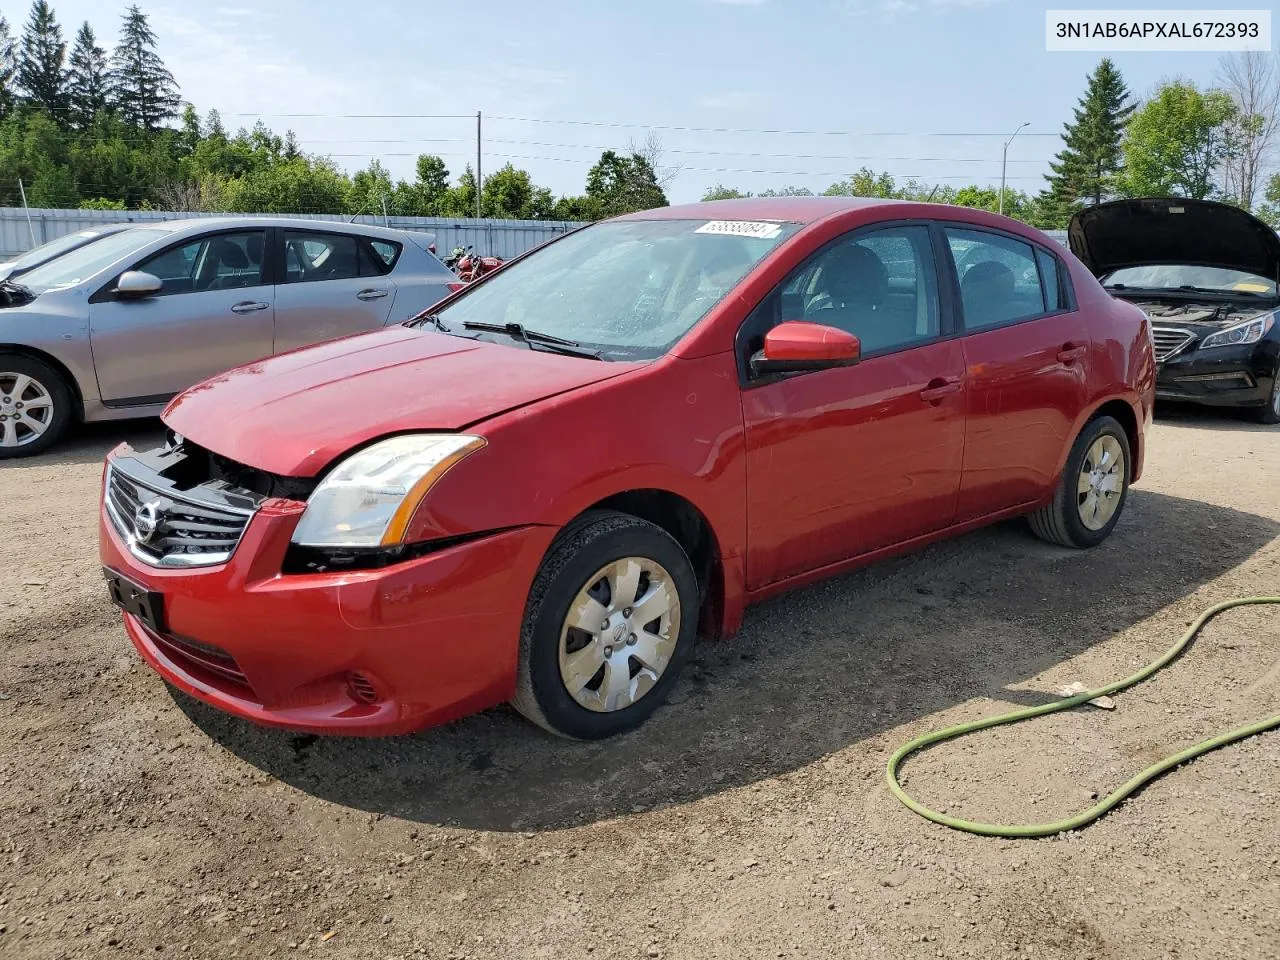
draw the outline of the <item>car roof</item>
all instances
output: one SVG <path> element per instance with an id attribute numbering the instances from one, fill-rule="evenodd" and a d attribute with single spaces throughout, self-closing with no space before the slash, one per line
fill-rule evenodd
<path id="1" fill-rule="evenodd" d="M 221 216 L 217 217 L 204 217 L 134 224 L 138 226 L 162 227 L 175 231 L 190 229 L 206 229 L 211 230 L 241 227 L 275 227 L 356 233 L 367 236 L 401 240 L 407 234 L 416 232 L 337 220 L 307 219 L 302 218 L 263 216 Z"/>
<path id="2" fill-rule="evenodd" d="M 656 208 L 625 215 L 617 219 L 630 220 L 661 219 L 689 219 L 776 220 L 805 224 L 813 223 L 839 213 L 883 206 L 910 205 L 912 201 L 854 197 L 798 196 L 794 197 L 761 197 L 728 199 Z"/>

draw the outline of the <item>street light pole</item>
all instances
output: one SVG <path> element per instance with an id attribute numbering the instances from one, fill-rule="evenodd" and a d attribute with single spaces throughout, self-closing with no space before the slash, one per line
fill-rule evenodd
<path id="1" fill-rule="evenodd" d="M 1003 215 L 1006 178 L 1007 158 L 1007 154 L 1008 148 L 1012 141 L 1023 128 L 1030 125 L 1030 122 L 1025 122 L 1016 129 L 1009 139 L 1005 141 L 1002 156 L 1002 170 L 998 209 L 999 214 Z"/>

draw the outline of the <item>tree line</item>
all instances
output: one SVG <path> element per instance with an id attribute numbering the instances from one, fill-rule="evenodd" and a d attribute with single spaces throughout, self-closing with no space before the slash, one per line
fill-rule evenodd
<path id="1" fill-rule="evenodd" d="M 66 207 L 260 213 L 276 212 L 468 217 L 476 212 L 476 176 L 470 164 L 455 178 L 439 155 L 419 155 L 412 179 L 395 179 L 378 160 L 350 175 L 327 157 L 303 152 L 291 130 L 280 136 L 262 122 L 230 133 L 216 110 L 203 115 L 182 99 L 178 84 L 158 53 L 158 42 L 146 16 L 136 4 L 125 11 L 110 53 L 86 21 L 69 46 L 48 0 L 34 0 L 19 36 L 0 14 L 0 206 Z M 1265 53 L 1242 53 L 1224 57 L 1216 86 L 1204 90 L 1184 79 L 1166 80 L 1142 102 L 1135 99 L 1112 60 L 1103 59 L 1091 73 L 1040 193 L 1005 190 L 1004 212 L 1042 228 L 1062 228 L 1081 206 L 1125 196 L 1181 196 L 1222 199 L 1245 207 L 1280 225 L 1280 175 L 1273 166 L 1280 101 L 1280 62 Z M 662 167 L 662 145 L 652 134 L 645 142 L 605 151 L 589 171 L 581 195 L 557 196 L 509 163 L 483 178 L 480 215 L 497 218 L 589 220 L 668 204 L 665 188 L 679 171 Z M 906 180 L 864 167 L 821 192 L 825 195 L 887 197 L 949 203 L 994 210 L 1001 204 L 997 187 L 974 184 L 959 187 Z M 704 200 L 750 195 L 719 184 L 706 192 Z M 810 194 L 806 187 L 766 189 L 761 196 Z"/>
<path id="2" fill-rule="evenodd" d="M 463 217 L 476 215 L 476 181 L 469 164 L 455 180 L 439 156 L 419 156 L 413 180 L 395 181 L 378 161 L 350 175 L 327 158 L 302 152 L 292 131 L 280 136 L 262 123 L 230 133 L 215 110 L 203 116 L 181 98 L 179 86 L 158 53 L 158 42 L 146 15 L 134 4 L 124 14 L 116 44 L 109 54 L 88 22 L 82 24 L 69 48 L 48 0 L 34 0 L 20 34 L 0 15 L 0 206 L 31 206 L 262 213 L 266 212 L 380 214 Z M 581 196 L 558 197 L 533 182 L 529 174 L 508 164 L 483 178 L 480 213 L 485 217 L 586 220 L 667 204 L 651 145 L 605 152 L 590 170 Z"/>
<path id="3" fill-rule="evenodd" d="M 1064 229 L 1073 213 L 1082 207 L 1124 197 L 1174 196 L 1221 200 L 1253 211 L 1280 228 L 1280 172 L 1274 171 L 1277 126 L 1280 121 L 1280 60 L 1268 54 L 1252 52 L 1227 55 L 1220 64 L 1218 85 L 1206 90 L 1183 78 L 1162 82 L 1143 103 L 1136 101 L 1112 60 L 1103 58 L 1089 76 L 1071 120 L 1064 124 L 1061 149 L 1053 160 L 1045 188 L 1037 194 L 1005 189 L 1004 209 L 1007 214 L 1044 229 Z M 877 197 L 950 203 L 996 211 L 1000 200 L 998 188 L 979 185 L 954 187 L 911 180 L 899 184 L 890 174 L 865 168 L 823 190 L 823 195 Z M 704 195 L 707 200 L 749 195 L 719 184 Z M 794 187 L 763 192 L 763 196 L 809 194 L 809 190 Z"/>

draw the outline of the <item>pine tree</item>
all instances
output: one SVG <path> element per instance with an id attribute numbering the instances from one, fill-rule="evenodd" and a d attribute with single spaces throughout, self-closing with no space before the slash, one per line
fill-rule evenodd
<path id="1" fill-rule="evenodd" d="M 17 48 L 6 19 L 0 15 L 0 120 L 11 113 L 16 101 L 16 87 L 18 69 Z"/>
<path id="2" fill-rule="evenodd" d="M 107 108 L 111 82 L 111 78 L 105 50 L 97 45 L 95 35 L 89 23 L 85 22 L 78 32 L 69 61 L 70 66 L 68 84 L 71 123 L 78 128 L 88 127 L 98 115 Z"/>
<path id="3" fill-rule="evenodd" d="M 113 90 L 115 105 L 126 122 L 147 131 L 154 131 L 166 120 L 177 115 L 181 100 L 176 82 L 156 52 L 157 41 L 146 17 L 135 4 L 125 14 L 119 43 L 113 54 L 114 85 Z"/>
<path id="4" fill-rule="evenodd" d="M 1115 64 L 1105 57 L 1088 78 L 1086 91 L 1074 111 L 1074 122 L 1064 124 L 1064 146 L 1050 166 L 1053 172 L 1041 200 L 1051 218 L 1064 222 L 1080 204 L 1097 204 L 1109 196 L 1122 162 L 1121 141 L 1125 123 L 1136 106 Z"/>
<path id="5" fill-rule="evenodd" d="M 24 30 L 18 64 L 18 81 L 21 88 L 32 102 L 46 111 L 60 123 L 65 123 L 67 100 L 66 45 L 59 25 L 46 0 L 34 0 L 28 21 Z"/>

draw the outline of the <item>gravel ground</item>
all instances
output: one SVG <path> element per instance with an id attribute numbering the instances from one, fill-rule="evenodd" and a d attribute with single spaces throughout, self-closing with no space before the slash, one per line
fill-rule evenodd
<path id="1" fill-rule="evenodd" d="M 1127 674 L 1165 649 L 1204 605 L 1235 595 L 1280 592 L 1280 431 L 1186 410 L 1162 416 L 1151 434 L 1147 473 L 1113 539 L 1082 554 L 1036 543 L 1019 523 L 1001 525 L 759 606 L 733 641 L 700 645 L 671 703 L 638 732 L 605 744 L 566 744 L 501 709 L 417 736 L 381 741 L 331 740 L 267 731 L 219 715 L 170 691 L 134 655 L 106 598 L 96 558 L 95 507 L 102 455 L 114 442 L 158 437 L 154 424 L 91 430 L 53 456 L 0 466 L 8 586 L 0 607 L 0 957 L 328 957 L 340 958 L 695 958 L 855 957 L 1274 958 L 1280 954 L 1280 734 L 1262 735 L 1169 774 L 1100 823 L 1068 837 L 1031 841 L 987 840 L 940 829 L 908 813 L 885 790 L 882 768 L 891 748 L 918 732 L 1042 699 L 1074 679 L 1091 686 Z M 972 818 L 1048 821 L 1077 810 L 1176 747 L 1280 709 L 1280 611 L 1264 608 L 1224 614 L 1182 662 L 1118 699 L 1114 713 L 1087 708 L 939 748 L 907 764 L 908 785 L 924 800 Z"/>

